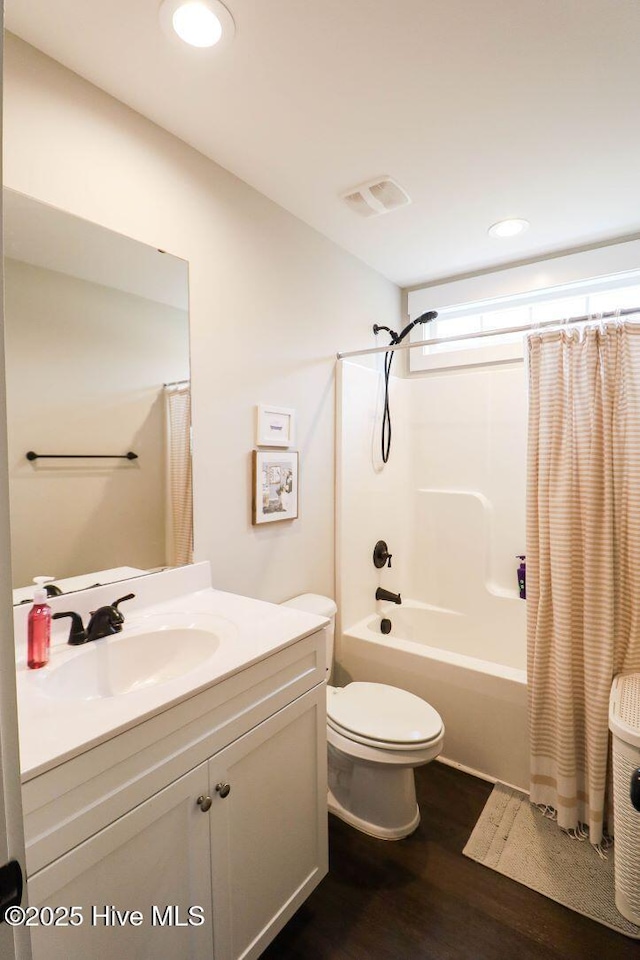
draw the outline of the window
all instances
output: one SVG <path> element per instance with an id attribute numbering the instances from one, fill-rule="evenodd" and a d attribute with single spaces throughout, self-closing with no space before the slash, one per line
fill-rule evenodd
<path id="1" fill-rule="evenodd" d="M 551 267 L 541 274 L 540 264 L 508 270 L 409 293 L 410 315 L 415 316 L 427 309 L 438 309 L 438 319 L 427 326 L 415 328 L 412 335 L 413 340 L 447 338 L 496 330 L 495 336 L 438 343 L 410 351 L 410 371 L 417 371 L 507 361 L 523 357 L 524 333 L 500 333 L 505 329 L 535 325 L 540 323 L 624 309 L 640 308 L 640 243 L 618 244 L 622 248 L 634 246 L 635 269 L 540 287 L 527 281 L 526 270 L 537 270 L 538 278 L 548 281 L 568 273 L 562 261 L 580 259 L 580 254 L 545 262 L 545 267 Z M 507 288 L 508 294 L 463 300 L 465 294 L 469 295 L 481 280 L 482 293 L 490 293 L 492 286 L 497 291 Z M 516 293 L 518 283 L 528 288 Z"/>

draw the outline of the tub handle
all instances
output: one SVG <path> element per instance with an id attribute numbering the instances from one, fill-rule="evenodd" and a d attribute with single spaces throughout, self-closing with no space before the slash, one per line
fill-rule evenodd
<path id="1" fill-rule="evenodd" d="M 378 569 L 380 569 L 386 565 L 391 568 L 391 561 L 392 555 L 388 550 L 388 544 L 383 540 L 379 540 L 374 547 L 373 556 L 373 560 L 374 566 Z"/>

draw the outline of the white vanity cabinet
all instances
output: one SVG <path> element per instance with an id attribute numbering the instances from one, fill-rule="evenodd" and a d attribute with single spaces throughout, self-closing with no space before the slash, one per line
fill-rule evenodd
<path id="1" fill-rule="evenodd" d="M 214 957 L 218 960 L 258 956 L 326 871 L 326 796 L 324 760 L 326 753 L 326 732 L 321 743 L 323 770 L 318 774 L 318 724 L 326 708 L 318 700 L 325 695 L 324 687 L 311 691 L 209 760 L 211 808 L 210 831 L 212 860 Z M 319 811 L 318 796 L 323 807 Z"/>
<path id="2" fill-rule="evenodd" d="M 198 767 L 39 872 L 29 882 L 29 900 L 34 906 L 81 908 L 69 917 L 58 911 L 60 926 L 38 925 L 31 928 L 34 960 L 69 960 L 76 957 L 97 960 L 114 960 L 114 956 L 163 960 L 187 957 L 197 960 L 212 960 L 211 889 L 208 825 L 196 804 L 196 798 L 208 788 L 206 763 Z M 167 905 L 175 905 L 180 921 L 187 921 L 190 906 L 204 905 L 207 921 L 199 926 L 154 926 L 154 906 L 163 909 Z M 137 926 L 132 911 L 140 911 L 144 922 Z M 42 914 L 42 922 L 49 919 L 47 911 Z M 120 918 L 111 910 L 113 906 L 120 912 Z"/>
<path id="3" fill-rule="evenodd" d="M 23 784 L 30 905 L 81 908 L 68 926 L 37 926 L 32 929 L 34 960 L 68 960 L 73 957 L 137 960 L 234 960 L 256 958 L 327 872 L 325 669 L 324 638 L 322 630 L 295 643 Z"/>

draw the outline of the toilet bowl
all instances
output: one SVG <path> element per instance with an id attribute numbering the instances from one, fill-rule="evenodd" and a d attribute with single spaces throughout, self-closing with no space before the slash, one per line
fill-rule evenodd
<path id="1" fill-rule="evenodd" d="M 429 762 L 441 753 L 444 737 L 444 725 L 437 711 L 425 701 L 407 691 L 384 684 L 354 681 L 343 687 L 327 686 L 328 794 L 329 811 L 366 834 L 382 839 L 400 839 L 412 833 L 419 824 L 420 815 L 415 792 L 414 768 Z M 330 676 L 333 657 L 336 605 L 332 599 L 313 594 L 305 594 L 287 601 L 285 605 L 330 618 L 330 625 L 327 629 L 327 671 Z"/>

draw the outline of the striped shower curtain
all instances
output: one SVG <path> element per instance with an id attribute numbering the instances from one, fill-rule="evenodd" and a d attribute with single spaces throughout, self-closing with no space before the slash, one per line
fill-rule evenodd
<path id="1" fill-rule="evenodd" d="M 166 464 L 166 563 L 171 566 L 186 564 L 192 562 L 193 548 L 192 460 L 191 453 L 191 394 L 189 381 L 165 385 Z"/>
<path id="2" fill-rule="evenodd" d="M 600 845 L 607 825 L 608 723 L 608 699 L 613 676 L 624 670 L 640 670 L 640 324 L 615 322 L 593 327 L 532 334 L 528 339 L 529 393 L 529 427 L 527 501 L 527 617 L 529 708 L 531 744 L 530 799 L 557 818 L 559 826 Z"/>

